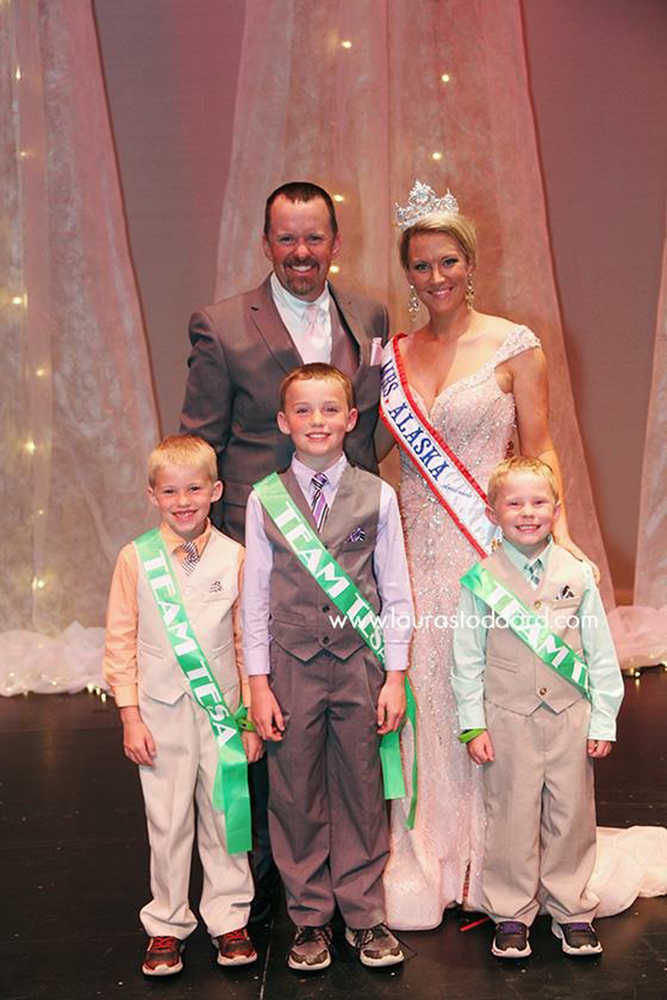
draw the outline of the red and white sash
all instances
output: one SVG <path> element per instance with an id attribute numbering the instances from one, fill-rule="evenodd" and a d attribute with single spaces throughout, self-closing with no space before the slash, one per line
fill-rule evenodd
<path id="1" fill-rule="evenodd" d="M 409 389 L 397 343 L 405 334 L 394 337 L 384 348 L 381 373 L 382 381 L 380 401 L 380 416 L 397 443 L 409 457 L 447 513 L 478 554 L 483 557 L 491 551 L 491 543 L 497 528 L 488 521 L 485 512 L 487 500 L 485 493 L 468 470 L 421 411 Z"/>

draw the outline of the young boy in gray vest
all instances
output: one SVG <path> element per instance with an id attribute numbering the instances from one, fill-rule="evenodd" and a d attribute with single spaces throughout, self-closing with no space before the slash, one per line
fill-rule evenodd
<path id="1" fill-rule="evenodd" d="M 503 959 L 530 956 L 529 929 L 542 904 L 552 919 L 551 928 L 568 956 L 598 955 L 603 950 L 592 924 L 599 899 L 587 888 L 597 854 L 593 761 L 609 755 L 616 733 L 616 718 L 623 696 L 623 683 L 608 625 L 590 566 L 553 542 L 551 532 L 560 509 L 557 483 L 551 469 L 536 458 L 516 457 L 499 463 L 488 484 L 488 518 L 503 530 L 499 547 L 464 576 L 455 637 L 452 677 L 463 741 L 474 763 L 483 767 L 483 789 L 487 822 L 481 884 L 483 907 L 496 924 L 491 953 Z"/>
<path id="2" fill-rule="evenodd" d="M 380 736 L 399 728 L 405 712 L 405 673 L 413 616 L 409 579 L 395 492 L 379 478 L 347 463 L 343 441 L 357 420 L 351 381 L 331 365 L 312 363 L 295 370 L 282 381 L 278 426 L 294 442 L 295 454 L 287 471 L 256 484 L 248 502 L 246 520 L 246 563 L 243 594 L 244 657 L 251 687 L 254 723 L 266 742 L 269 773 L 269 825 L 275 860 L 285 885 L 288 913 L 296 928 L 287 964 L 302 973 L 324 969 L 331 963 L 331 920 L 337 905 L 344 920 L 346 939 L 366 966 L 390 966 L 404 961 L 399 943 L 386 926 L 382 877 L 388 854 L 388 829 L 378 748 Z M 345 572 L 372 616 L 382 616 L 385 650 L 384 666 L 351 622 L 356 616 L 339 614 L 335 595 L 354 592 L 342 579 Z M 286 513 L 274 521 L 264 503 L 264 485 L 271 479 Z M 306 546 L 298 558 L 290 544 L 300 540 Z"/>
<path id="3" fill-rule="evenodd" d="M 199 910 L 217 951 L 217 963 L 225 967 L 252 963 L 258 958 L 246 928 L 254 888 L 245 851 L 231 854 L 227 847 L 225 818 L 212 802 L 220 752 L 213 725 L 239 708 L 241 683 L 238 597 L 244 549 L 210 525 L 208 508 L 222 493 L 214 450 L 200 438 L 185 435 L 168 437 L 152 452 L 148 460 L 149 500 L 161 512 L 159 531 L 151 533 L 150 544 L 158 547 L 149 559 L 141 546 L 146 535 L 125 546 L 119 554 L 112 581 L 108 608 L 104 672 L 121 714 L 124 755 L 139 767 L 150 846 L 151 901 L 139 913 L 149 940 L 141 971 L 147 976 L 169 976 L 181 971 L 184 942 L 197 924 L 188 899 L 196 804 L 198 850 L 204 874 Z M 236 771 L 246 783 L 243 755 L 250 761 L 260 758 L 264 744 L 254 731 L 235 732 L 225 745 L 236 749 Z M 172 595 L 178 592 L 195 640 L 188 640 L 177 620 Z M 198 642 L 200 648 L 192 675 L 185 674 L 178 656 Z"/>

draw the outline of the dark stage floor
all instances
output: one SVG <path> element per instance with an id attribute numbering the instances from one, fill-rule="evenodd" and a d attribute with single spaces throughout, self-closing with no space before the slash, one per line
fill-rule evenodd
<path id="1" fill-rule="evenodd" d="M 292 931 L 282 909 L 274 923 L 254 935 L 261 959 L 255 968 L 229 974 L 216 967 L 206 935 L 200 930 L 188 941 L 183 974 L 170 980 L 145 981 L 138 970 L 144 941 L 136 914 L 148 893 L 147 852 L 139 787 L 134 770 L 122 757 L 115 706 L 86 693 L 74 696 L 31 696 L 0 700 L 0 807 L 3 934 L 0 939 L 0 997 L 4 1000 L 73 1000 L 161 998 L 176 1000 L 310 998 L 379 1000 L 407 995 L 413 1000 L 497 1000 L 585 998 L 589 1000 L 663 1000 L 667 995 L 667 903 L 664 899 L 640 900 L 620 916 L 597 922 L 606 953 L 597 960 L 566 959 L 542 918 L 532 933 L 533 958 L 525 962 L 501 962 L 491 957 L 489 924 L 461 935 L 458 927 L 472 918 L 453 910 L 436 932 L 401 934 L 409 958 L 397 973 L 362 969 L 341 944 L 331 969 L 304 980 L 286 970 L 285 955 Z M 598 765 L 598 820 L 604 825 L 667 824 L 667 742 L 664 720 L 667 713 L 667 674 L 654 669 L 643 674 L 639 682 L 627 681 L 618 746 L 612 757 Z"/>

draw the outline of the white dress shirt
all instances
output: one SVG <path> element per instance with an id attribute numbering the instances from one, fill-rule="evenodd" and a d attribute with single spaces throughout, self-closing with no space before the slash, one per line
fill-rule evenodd
<path id="1" fill-rule="evenodd" d="M 391 486 L 382 480 L 376 544 L 373 556 L 373 567 L 381 603 L 380 617 L 384 637 L 386 670 L 406 670 L 408 662 L 408 650 L 413 627 L 414 614 L 407 563 L 396 495 Z M 270 674 L 269 649 L 270 579 L 273 563 L 273 548 L 265 533 L 262 503 L 253 489 L 247 503 L 245 543 L 246 550 L 242 605 L 243 640 L 246 673 L 250 675 Z M 322 489 L 330 509 L 333 504 L 341 477 L 348 463 L 343 453 L 325 472 L 328 480 Z M 293 456 L 291 467 L 304 496 L 310 506 L 312 494 L 311 479 L 315 471 Z"/>
<path id="2" fill-rule="evenodd" d="M 271 294 L 279 314 L 293 341 L 304 363 L 321 362 L 330 364 L 332 348 L 332 333 L 330 309 L 331 299 L 327 284 L 319 297 L 312 302 L 301 300 L 290 293 L 280 282 L 273 272 L 270 278 Z M 311 322 L 311 309 L 315 309 L 314 328 Z"/>

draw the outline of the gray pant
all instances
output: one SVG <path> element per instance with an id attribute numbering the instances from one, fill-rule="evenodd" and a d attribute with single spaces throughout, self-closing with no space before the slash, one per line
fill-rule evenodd
<path id="1" fill-rule="evenodd" d="M 384 896 L 381 877 L 388 855 L 388 826 L 383 794 L 376 724 L 377 701 L 385 673 L 374 655 L 364 647 L 344 662 L 323 651 L 306 664 L 292 657 L 274 642 L 271 648 L 271 686 L 283 713 L 286 726 L 282 741 L 267 744 L 269 772 L 269 826 L 275 861 L 285 884 L 289 916 L 296 925 L 319 926 L 331 920 L 337 903 L 347 925 L 355 930 L 384 922 Z"/>

